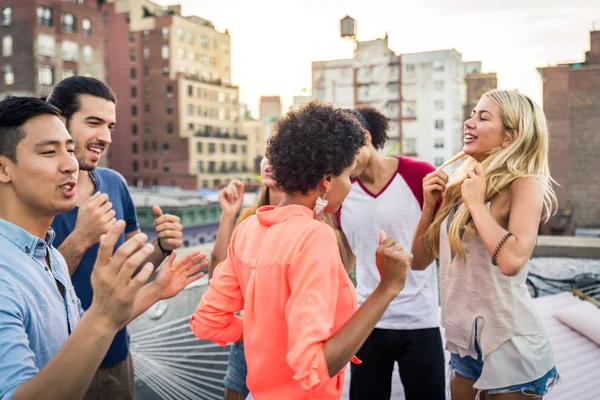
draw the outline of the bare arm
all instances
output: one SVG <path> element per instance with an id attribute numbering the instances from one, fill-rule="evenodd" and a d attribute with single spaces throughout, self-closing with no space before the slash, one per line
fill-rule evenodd
<path id="1" fill-rule="evenodd" d="M 435 257 L 434 252 L 429 251 L 425 245 L 424 236 L 427 230 L 433 221 L 435 209 L 429 206 L 425 206 L 423 210 L 413 237 L 411 249 L 411 253 L 413 254 L 413 259 L 411 265 L 411 269 L 416 270 L 424 270 L 434 261 Z"/>
<path id="2" fill-rule="evenodd" d="M 493 255 L 499 243 L 507 233 L 511 232 L 513 236 L 506 241 L 496 259 L 498 266 L 504 275 L 512 276 L 518 273 L 528 261 L 534 249 L 543 206 L 543 186 L 533 178 L 519 178 L 511 184 L 511 200 L 508 230 L 499 225 L 483 202 L 471 206 L 470 211 L 479 235 L 491 255 Z"/>

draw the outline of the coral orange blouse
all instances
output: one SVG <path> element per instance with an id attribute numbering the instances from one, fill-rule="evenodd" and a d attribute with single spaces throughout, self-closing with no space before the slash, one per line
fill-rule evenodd
<path id="1" fill-rule="evenodd" d="M 313 211 L 299 204 L 281 207 L 267 206 L 259 208 L 256 214 L 241 223 L 232 236 L 227 259 L 217 266 L 209 288 L 202 298 L 191 320 L 191 328 L 198 338 L 212 340 L 221 345 L 239 340 L 242 332 L 248 369 L 247 385 L 255 400 L 337 399 L 342 396 L 344 369 L 330 379 L 324 352 L 324 344 L 356 311 L 356 295 L 354 287 L 343 267 L 335 234 L 331 227 L 313 219 Z M 234 314 L 244 309 L 243 319 Z"/>

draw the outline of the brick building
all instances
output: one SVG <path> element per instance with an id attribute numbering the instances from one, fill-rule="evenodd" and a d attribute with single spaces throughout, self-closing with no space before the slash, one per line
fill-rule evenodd
<path id="1" fill-rule="evenodd" d="M 148 0 L 107 0 L 103 7 L 106 22 L 107 68 L 108 83 L 118 96 L 117 119 L 118 123 L 113 135 L 109 164 L 123 175 L 130 184 L 138 187 L 163 186 L 178 186 L 185 189 L 218 187 L 233 178 L 249 181 L 253 180 L 253 164 L 258 155 L 248 143 L 249 138 L 242 130 L 239 101 L 239 88 L 231 83 L 230 33 L 217 31 L 211 22 L 196 16 L 183 16 L 180 5 L 163 7 Z"/>
<path id="2" fill-rule="evenodd" d="M 98 0 L 1 0 L 0 5 L 0 39 L 2 50 L 0 54 L 0 99 L 10 95 L 33 96 L 47 96 L 55 84 L 66 77 L 74 75 L 92 76 L 101 80 L 105 79 L 103 38 L 104 26 Z"/>
<path id="3" fill-rule="evenodd" d="M 564 234 L 569 235 L 582 228 L 600 228 L 600 203 L 597 198 L 600 191 L 600 108 L 600 30 L 590 31 L 590 50 L 586 52 L 585 60 L 581 62 L 559 64 L 538 69 L 543 81 L 543 101 L 544 111 L 549 122 L 550 142 L 550 172 L 559 185 L 555 185 L 559 206 L 558 214 L 543 228 L 544 233 Z"/>

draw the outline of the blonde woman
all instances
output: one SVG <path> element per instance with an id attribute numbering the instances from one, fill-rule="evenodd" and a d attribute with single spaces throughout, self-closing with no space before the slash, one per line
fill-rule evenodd
<path id="1" fill-rule="evenodd" d="M 527 265 L 535 246 L 540 220 L 548 218 L 555 203 L 548 166 L 548 134 L 544 115 L 539 106 L 526 96 L 514 91 L 492 90 L 483 96 L 464 125 L 463 153 L 467 157 L 451 179 L 440 169 L 429 174 L 423 180 L 424 202 L 423 211 L 412 243 L 413 269 L 425 269 L 438 255 L 440 259 L 442 323 L 451 357 L 450 363 L 452 400 L 473 400 L 483 392 L 486 399 L 500 400 L 542 398 L 552 384 L 558 380 L 551 347 L 541 322 L 536 314 L 526 285 Z M 442 198 L 441 207 L 435 212 L 437 205 Z"/>

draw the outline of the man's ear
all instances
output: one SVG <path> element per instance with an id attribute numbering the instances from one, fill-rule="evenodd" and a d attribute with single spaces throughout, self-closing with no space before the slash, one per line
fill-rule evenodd
<path id="1" fill-rule="evenodd" d="M 5 156 L 0 156 L 0 183 L 10 183 L 11 179 L 11 174 L 10 174 L 12 166 L 14 166 L 14 163 L 9 159 Z"/>

